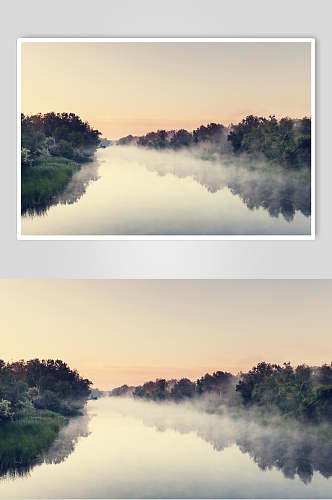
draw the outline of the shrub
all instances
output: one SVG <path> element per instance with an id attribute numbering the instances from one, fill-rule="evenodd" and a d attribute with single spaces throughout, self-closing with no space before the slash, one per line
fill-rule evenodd
<path id="1" fill-rule="evenodd" d="M 0 401 L 0 422 L 6 421 L 11 419 L 13 417 L 14 413 L 11 407 L 11 405 L 10 401 L 3 399 L 1 400 Z"/>

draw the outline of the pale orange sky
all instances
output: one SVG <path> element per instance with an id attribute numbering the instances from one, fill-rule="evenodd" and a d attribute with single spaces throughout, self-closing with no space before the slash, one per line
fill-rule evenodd
<path id="1" fill-rule="evenodd" d="M 109 389 L 126 383 L 135 385 L 159 377 L 184 377 L 195 378 L 218 369 L 236 372 L 249 369 L 259 361 L 305 363 L 316 365 L 332 361 L 332 319 L 331 314 L 332 280 L 0 280 L 0 325 L 1 331 L 0 358 L 6 361 L 35 358 L 61 358 L 100 388 Z"/>
<path id="2" fill-rule="evenodd" d="M 248 114 L 286 116 L 298 118 L 311 115 L 310 100 L 310 43 L 221 43 L 145 43 L 139 42 L 124 43 L 22 42 L 22 112 L 28 114 L 42 112 L 74 112 L 112 140 L 128 134 L 139 135 L 158 128 L 173 129 L 185 128 L 189 130 L 212 121 L 225 123 L 237 122 Z"/>

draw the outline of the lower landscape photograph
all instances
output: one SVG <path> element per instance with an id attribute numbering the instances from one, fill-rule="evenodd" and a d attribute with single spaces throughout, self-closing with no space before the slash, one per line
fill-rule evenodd
<path id="1" fill-rule="evenodd" d="M 332 280 L 0 280 L 1 310 L 0 319 L 2 336 L 0 354 L 0 498 L 32 499 L 89 498 L 332 498 L 332 319 L 331 314 Z"/>

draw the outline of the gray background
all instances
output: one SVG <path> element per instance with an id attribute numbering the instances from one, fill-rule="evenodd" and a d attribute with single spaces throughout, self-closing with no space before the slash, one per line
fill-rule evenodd
<path id="1" fill-rule="evenodd" d="M 261 0 L 214 1 L 210 0 L 170 0 L 166 1 L 146 0 L 99 1 L 73 0 L 13 0 L 2 5 L 1 46 L 2 76 L 0 81 L 1 89 L 1 145 L 3 151 L 1 193 L 1 242 L 0 277 L 19 278 L 226 278 L 332 278 L 331 192 L 332 166 L 330 159 L 331 135 L 330 123 L 332 86 L 331 77 L 331 3 L 325 0 L 280 0 L 276 2 Z M 222 36 L 299 36 L 316 38 L 317 98 L 317 132 L 316 241 L 16 241 L 16 38 L 28 36 L 33 37 L 80 36 L 85 37 L 140 36 Z"/>

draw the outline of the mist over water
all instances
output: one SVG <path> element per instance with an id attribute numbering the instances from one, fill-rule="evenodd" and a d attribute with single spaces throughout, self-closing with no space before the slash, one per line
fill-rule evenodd
<path id="1" fill-rule="evenodd" d="M 218 154 L 209 152 L 207 148 L 197 147 L 188 151 L 184 150 L 180 152 L 151 152 L 148 159 L 143 156 L 144 151 L 137 149 L 136 153 L 130 149 L 128 153 L 142 159 L 148 169 L 156 172 L 161 176 L 172 174 L 180 178 L 190 177 L 204 187 L 212 194 L 226 188 L 230 190 L 232 194 L 237 195 L 246 206 L 251 210 L 261 207 L 267 210 L 271 217 L 283 216 L 286 221 L 291 222 L 294 218 L 295 212 L 299 211 L 306 216 L 310 216 L 311 210 L 310 184 L 286 175 L 285 171 L 270 168 L 263 170 L 263 163 L 255 170 L 249 168 L 245 161 L 239 158 L 237 163 L 225 163 Z"/>
<path id="2" fill-rule="evenodd" d="M 308 434 L 305 429 L 289 430 L 287 426 L 281 427 L 270 425 L 262 425 L 257 423 L 254 416 L 248 410 L 248 417 L 232 415 L 226 407 L 219 409 L 219 413 L 215 414 L 206 412 L 210 406 L 208 402 L 201 401 L 176 404 L 171 402 L 163 403 L 136 401 L 132 399 L 122 397 L 111 403 L 114 409 L 124 415 L 134 416 L 142 421 L 144 425 L 156 428 L 160 432 L 164 432 L 170 429 L 182 434 L 194 433 L 198 437 L 211 445 L 215 451 L 221 452 L 227 448 L 236 445 L 242 453 L 249 455 L 261 470 L 269 470 L 276 469 L 282 471 L 285 477 L 291 479 L 298 478 L 305 484 L 310 484 L 315 471 L 319 472 L 326 478 L 332 478 L 332 443 Z"/>
<path id="3" fill-rule="evenodd" d="M 244 419 L 225 413 L 219 415 L 206 413 L 206 404 L 164 403 L 144 402 L 131 399 L 112 397 L 88 402 L 88 417 L 74 419 L 71 432 L 69 425 L 46 455 L 47 459 L 31 469 L 29 474 L 0 481 L 0 498 L 330 498 L 332 485 L 332 444 L 309 436 L 303 430 L 291 431 L 284 428 L 260 425 L 252 419 Z"/>
<path id="4" fill-rule="evenodd" d="M 75 172 L 71 180 L 64 190 L 64 192 L 58 195 L 54 203 L 55 204 L 73 204 L 77 202 L 85 193 L 87 188 L 90 183 L 99 179 L 98 172 L 98 161 L 94 161 L 86 164 L 79 171 Z"/>
<path id="5" fill-rule="evenodd" d="M 89 424 L 90 416 L 86 415 L 75 417 L 70 419 L 68 425 L 61 429 L 57 437 L 49 449 L 41 455 L 41 460 L 47 464 L 58 464 L 66 460 L 70 454 L 74 452 L 77 444 L 80 438 L 85 438 L 89 436 Z"/>
<path id="6" fill-rule="evenodd" d="M 287 174 L 280 169 L 259 165 L 253 171 L 240 159 L 238 164 L 223 163 L 218 155 L 205 150 L 158 151 L 132 146 L 113 146 L 98 150 L 94 165 L 86 164 L 74 176 L 64 193 L 55 200 L 53 206 L 46 207 L 44 215 L 26 215 L 22 217 L 22 234 L 71 235 L 245 235 L 299 235 L 310 234 L 310 184 L 303 175 Z"/>

